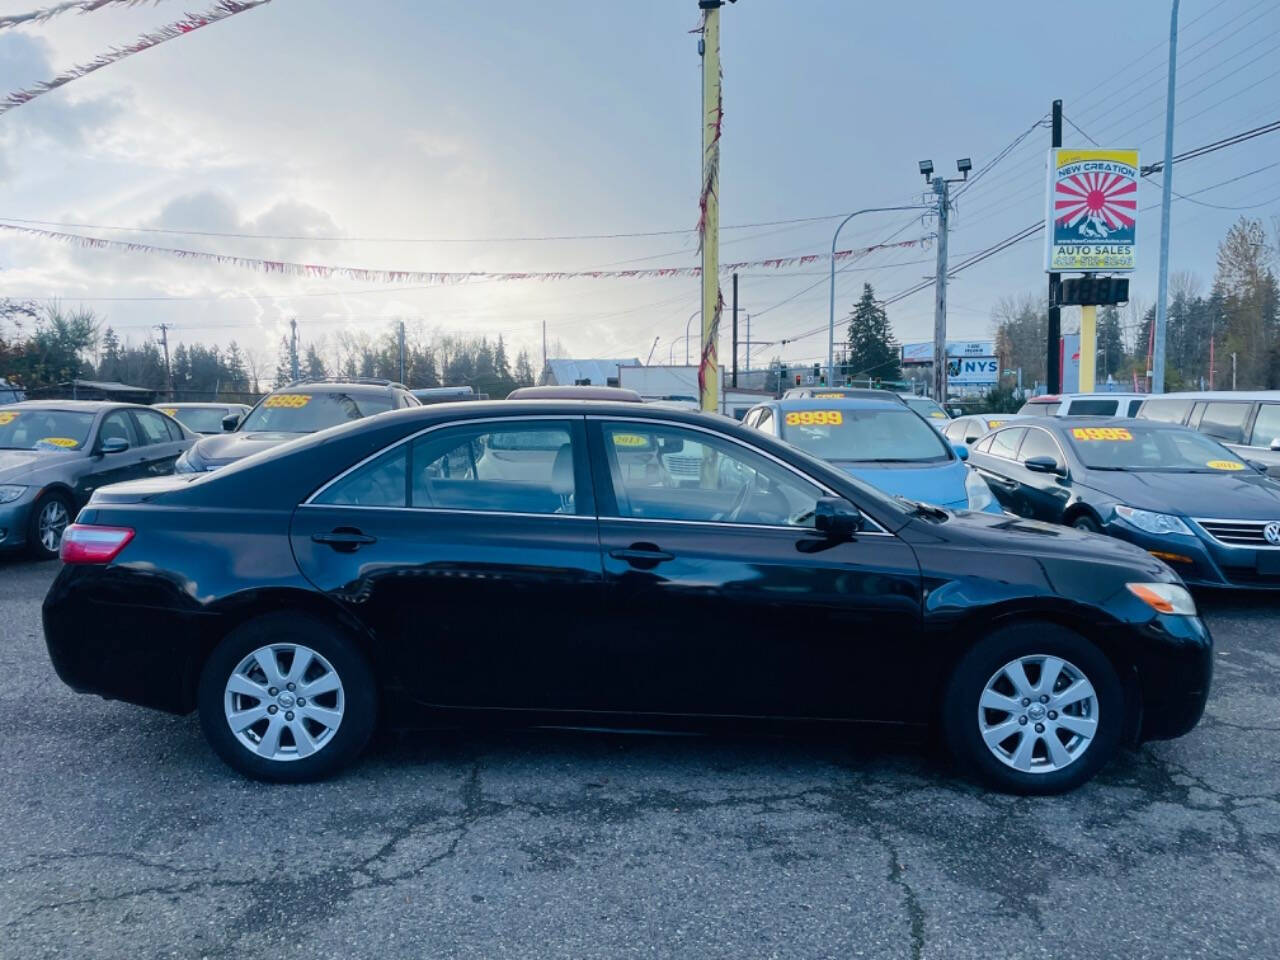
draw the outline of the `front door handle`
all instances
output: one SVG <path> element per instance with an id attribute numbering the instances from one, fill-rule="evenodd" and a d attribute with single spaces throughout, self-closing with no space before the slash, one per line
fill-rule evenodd
<path id="1" fill-rule="evenodd" d="M 609 551 L 609 555 L 615 559 L 622 560 L 639 569 L 651 569 L 661 563 L 673 560 L 675 555 L 661 550 L 655 545 L 647 543 L 636 543 L 627 548 L 617 548 Z"/>
<path id="2" fill-rule="evenodd" d="M 359 530 L 348 528 L 340 528 L 328 533 L 317 533 L 312 535 L 313 542 L 325 544 L 340 552 L 354 552 L 364 545 L 372 544 L 377 542 L 377 538 L 366 534 Z"/>

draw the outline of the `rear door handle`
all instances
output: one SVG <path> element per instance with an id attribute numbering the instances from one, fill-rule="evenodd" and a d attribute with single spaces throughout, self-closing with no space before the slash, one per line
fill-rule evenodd
<path id="1" fill-rule="evenodd" d="M 674 560 L 674 555 L 647 544 L 637 544 L 627 548 L 610 549 L 609 554 L 613 558 L 625 561 L 634 566 L 645 568 L 650 568 L 660 563 Z"/>
<path id="2" fill-rule="evenodd" d="M 340 552 L 353 552 L 361 546 L 376 543 L 377 538 L 356 530 L 344 530 L 340 529 L 327 533 L 317 533 L 312 535 L 313 542 L 325 544 Z"/>

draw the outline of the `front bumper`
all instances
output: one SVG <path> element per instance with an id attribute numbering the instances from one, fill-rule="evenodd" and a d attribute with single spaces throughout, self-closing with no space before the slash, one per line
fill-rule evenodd
<path id="1" fill-rule="evenodd" d="M 1170 739 L 1184 735 L 1194 728 L 1202 716 L 1210 690 L 1213 670 L 1213 643 L 1208 628 L 1199 617 L 1158 615 L 1142 628 L 1156 642 L 1143 645 L 1143 652 L 1137 665 L 1137 676 L 1142 705 L 1142 715 L 1138 741 Z"/>
<path id="2" fill-rule="evenodd" d="M 27 543 L 32 508 L 40 492 L 38 488 L 30 487 L 18 500 L 0 505 L 0 551 L 23 548 Z"/>
<path id="3" fill-rule="evenodd" d="M 1192 521 L 1187 521 L 1197 535 L 1154 535 L 1138 530 L 1114 517 L 1102 527 L 1107 534 L 1134 544 L 1163 560 L 1189 585 L 1209 587 L 1255 590 L 1280 590 L 1280 550 L 1227 546 L 1213 539 Z"/>

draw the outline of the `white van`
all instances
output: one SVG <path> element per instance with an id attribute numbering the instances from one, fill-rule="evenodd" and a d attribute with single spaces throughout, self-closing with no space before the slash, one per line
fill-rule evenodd
<path id="1" fill-rule="evenodd" d="M 1169 393 L 1149 397 L 1136 415 L 1140 418 L 1185 425 L 1217 439 L 1243 458 L 1266 464 L 1270 476 L 1280 478 L 1280 390 L 1266 391 L 1214 391 Z"/>
<path id="2" fill-rule="evenodd" d="M 1039 416 L 1061 416 L 1133 417 L 1148 395 L 1136 393 L 1108 392 L 1104 393 L 1051 394 L 1029 398 L 1017 412 L 1022 415 Z"/>

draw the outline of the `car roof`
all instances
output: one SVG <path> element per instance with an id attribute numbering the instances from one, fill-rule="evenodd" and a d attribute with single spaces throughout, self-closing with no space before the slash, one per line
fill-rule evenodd
<path id="1" fill-rule="evenodd" d="M 508 400 L 525 401 L 539 399 L 588 400 L 639 403 L 643 402 L 639 392 L 626 388 L 590 385 L 543 385 L 517 388 L 508 395 Z"/>
<path id="2" fill-rule="evenodd" d="M 1255 391 L 1188 391 L 1146 395 L 1147 399 L 1210 400 L 1250 402 L 1257 401 L 1280 401 L 1280 390 L 1257 390 Z"/>
<path id="3" fill-rule="evenodd" d="M 1027 398 L 1026 403 L 1045 403 L 1064 402 L 1079 399 L 1107 399 L 1111 398 L 1122 399 L 1149 398 L 1150 394 L 1139 393 L 1135 392 L 1108 391 L 1106 392 L 1079 393 L 1049 394 Z"/>
<path id="4" fill-rule="evenodd" d="M 214 402 L 179 401 L 167 402 L 162 401 L 150 405 L 155 408 L 172 409 L 210 409 L 230 407 L 247 407 L 251 405 L 236 401 Z"/>
<path id="5" fill-rule="evenodd" d="M 769 404 L 785 410 L 826 409 L 887 409 L 904 410 L 906 405 L 897 400 L 850 396 L 837 398 L 793 397 L 786 397 L 768 402 Z"/>
<path id="6" fill-rule="evenodd" d="M 403 385 L 392 381 L 368 380 L 355 379 L 351 380 L 336 380 L 327 378 L 314 380 L 301 380 L 273 389 L 272 393 L 309 391 L 314 392 L 378 392 L 395 389 L 408 391 Z"/>
<path id="7" fill-rule="evenodd" d="M 106 409 L 125 408 L 133 408 L 150 409 L 146 405 L 133 403 L 124 403 L 117 401 L 85 400 L 31 400 L 2 405 L 7 409 L 15 408 L 29 410 L 60 410 L 70 412 L 87 412 L 91 413 Z"/>

